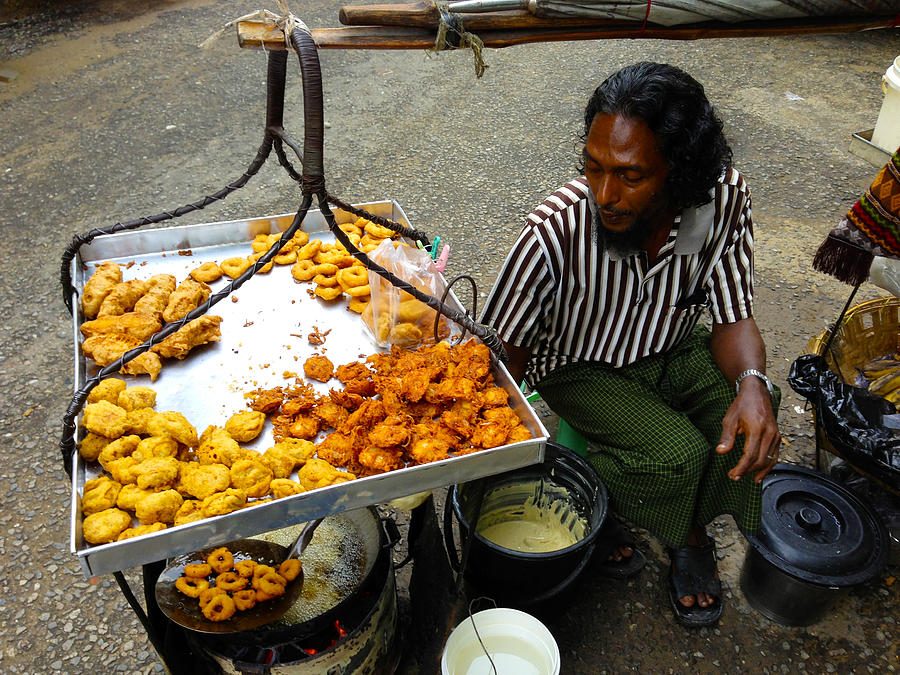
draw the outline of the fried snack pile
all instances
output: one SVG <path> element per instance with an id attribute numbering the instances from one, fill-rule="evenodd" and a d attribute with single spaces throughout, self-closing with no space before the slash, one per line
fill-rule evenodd
<path id="1" fill-rule="evenodd" d="M 191 270 L 187 278 L 177 285 L 175 277 L 168 274 L 155 275 L 146 280 L 134 279 L 123 281 L 123 266 L 113 261 L 101 262 L 85 284 L 81 301 L 83 313 L 87 320 L 80 326 L 83 334 L 82 353 L 102 368 L 116 361 L 126 352 L 142 344 L 166 324 L 179 320 L 208 299 L 212 291 L 209 285 L 225 277 L 233 279 L 241 275 L 281 238 L 279 233 L 257 235 L 251 242 L 252 254 L 225 259 L 220 262 L 208 261 Z M 310 240 L 309 234 L 299 229 L 289 242 L 282 247 L 272 261 L 261 268 L 258 273 L 269 273 L 274 265 L 290 265 L 293 278 L 298 282 L 310 282 L 316 285 L 309 293 L 327 302 L 349 297 L 349 309 L 361 314 L 369 303 L 370 293 L 367 268 L 338 243 L 325 244 L 319 239 Z M 221 340 L 220 316 L 202 316 L 184 326 L 176 333 L 125 365 L 120 372 L 129 375 L 149 375 L 154 382 L 162 370 L 162 358 L 185 359 L 193 348 Z M 370 253 L 383 241 L 397 236 L 396 232 L 360 217 L 354 222 L 339 226 L 360 250 Z"/>
<path id="2" fill-rule="evenodd" d="M 225 621 L 233 617 L 237 611 L 248 611 L 258 604 L 284 595 L 288 584 L 297 579 L 303 569 L 301 563 L 296 557 L 283 562 L 276 568 L 248 559 L 235 562 L 234 557 L 227 547 L 220 547 L 211 552 L 205 562 L 185 565 L 183 576 L 174 581 L 176 589 L 188 597 L 197 599 L 204 617 L 213 622 Z"/>
<path id="3" fill-rule="evenodd" d="M 226 420 L 224 427 L 210 426 L 201 435 L 179 411 L 155 411 L 156 392 L 148 386 L 129 386 L 119 378 L 106 378 L 90 392 L 80 423 L 87 433 L 79 444 L 79 452 L 86 462 L 98 462 L 104 474 L 85 483 L 82 494 L 83 538 L 90 544 L 104 544 L 227 513 L 273 499 L 286 497 L 314 488 L 354 479 L 352 474 L 337 470 L 325 461 L 313 458 L 315 447 L 311 441 L 285 438 L 262 453 L 239 445 L 256 439 L 263 430 L 266 415 L 252 410 L 239 411 Z M 297 480 L 290 478 L 296 470 Z"/>
<path id="4" fill-rule="evenodd" d="M 316 457 L 306 463 L 325 461 L 333 467 L 345 468 L 355 475 L 371 475 L 529 439 L 531 434 L 508 404 L 508 392 L 494 383 L 488 348 L 473 339 L 452 347 L 447 341 L 410 351 L 394 346 L 390 352 L 369 356 L 365 362 L 354 362 L 336 367 L 335 375 L 344 387 L 331 389 L 327 395 L 318 395 L 310 384 L 256 390 L 247 394 L 252 409 L 267 414 L 273 423 L 275 439 L 284 442 L 315 439 L 323 430 L 328 433 L 314 446 Z M 312 357 L 315 361 L 311 377 L 321 378 L 324 368 L 320 357 Z"/>
<path id="5" fill-rule="evenodd" d="M 292 264 L 291 273 L 296 282 L 310 282 L 316 285 L 311 294 L 325 301 L 334 301 L 346 296 L 349 300 L 348 309 L 361 314 L 369 303 L 371 295 L 367 268 L 350 254 L 347 249 L 338 242 L 324 244 L 318 239 L 309 240 L 307 236 L 298 240 L 296 245 L 286 245 L 273 260 L 278 263 L 279 257 L 283 257 L 283 264 Z M 383 241 L 398 236 L 394 231 L 363 218 L 358 218 L 355 222 L 338 225 L 346 233 L 349 240 L 360 250 L 367 253 L 375 249 Z M 254 250 L 265 250 L 277 241 L 278 235 L 259 235 L 253 242 Z M 306 234 L 298 231 L 297 235 Z"/>
<path id="6" fill-rule="evenodd" d="M 116 361 L 126 352 L 140 345 L 163 328 L 164 324 L 177 321 L 208 299 L 212 289 L 206 284 L 189 277 L 176 287 L 176 278 L 167 274 L 154 275 L 147 280 L 133 279 L 122 282 L 122 265 L 108 261 L 100 264 L 86 283 L 82 296 L 82 310 L 87 319 L 80 328 L 83 335 L 82 352 L 99 366 L 106 366 Z M 121 370 L 122 374 L 136 375 L 147 374 L 155 382 L 162 368 L 161 357 L 184 359 L 194 347 L 220 340 L 220 317 L 207 315 L 190 322 L 145 353 L 128 362 Z"/>

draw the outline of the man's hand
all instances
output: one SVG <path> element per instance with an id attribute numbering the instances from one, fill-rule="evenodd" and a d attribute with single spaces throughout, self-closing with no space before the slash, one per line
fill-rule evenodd
<path id="1" fill-rule="evenodd" d="M 740 480 L 749 472 L 755 472 L 754 480 L 759 483 L 776 463 L 781 439 L 768 391 L 763 380 L 749 374 L 741 383 L 739 393 L 723 418 L 721 438 L 715 452 L 723 454 L 732 450 L 737 434 L 744 435 L 744 450 L 741 458 L 728 475 L 733 480 Z M 765 371 L 765 347 L 757 326 L 752 317 L 729 324 L 713 324 L 711 350 L 714 359 L 727 379 L 733 382 L 741 372 L 749 368 Z"/>
<path id="2" fill-rule="evenodd" d="M 722 423 L 722 434 L 715 452 L 723 454 L 732 450 L 737 434 L 744 434 L 744 448 L 742 457 L 737 464 L 728 474 L 732 480 L 739 480 L 748 473 L 755 472 L 754 479 L 757 483 L 761 482 L 777 461 L 781 440 L 767 388 L 759 378 L 748 376 L 743 381 L 738 395 L 726 413 Z"/>

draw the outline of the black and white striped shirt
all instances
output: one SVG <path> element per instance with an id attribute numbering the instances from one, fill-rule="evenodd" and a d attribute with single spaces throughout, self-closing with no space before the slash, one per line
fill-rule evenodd
<path id="1" fill-rule="evenodd" d="M 730 323 L 752 316 L 753 235 L 749 189 L 737 169 L 726 169 L 714 189 L 710 204 L 680 213 L 651 268 L 643 251 L 623 257 L 610 250 L 599 251 L 592 234 L 592 201 L 586 179 L 581 177 L 560 188 L 532 212 L 499 273 L 480 321 L 496 328 L 501 338 L 513 345 L 533 349 L 526 379 L 531 386 L 560 366 L 579 361 L 596 361 L 619 367 L 673 348 L 692 331 L 706 307 L 715 323 Z"/>

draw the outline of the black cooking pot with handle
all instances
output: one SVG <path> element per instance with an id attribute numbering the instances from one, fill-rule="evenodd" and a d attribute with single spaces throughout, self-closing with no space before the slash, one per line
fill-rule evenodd
<path id="1" fill-rule="evenodd" d="M 877 513 L 848 490 L 825 475 L 803 467 L 778 463 L 762 482 L 762 521 L 759 533 L 747 537 L 749 544 L 740 579 L 741 588 L 751 606 L 778 623 L 791 626 L 805 626 L 816 622 L 852 587 L 868 582 L 880 573 L 887 561 L 888 539 L 886 528 Z"/>
<path id="2" fill-rule="evenodd" d="M 467 580 L 482 593 L 510 606 L 529 609 L 549 602 L 574 585 L 589 563 L 608 512 L 608 497 L 607 488 L 591 465 L 583 458 L 564 446 L 548 441 L 542 463 L 483 479 L 483 494 L 478 483 L 466 483 L 452 486 L 446 503 L 444 535 L 452 566 L 458 571 L 461 563 L 452 538 L 452 513 L 456 516 L 462 540 L 471 535 L 471 512 L 480 513 L 482 518 L 488 518 L 492 509 L 524 508 L 529 497 L 540 503 L 542 496 L 553 495 L 555 509 L 579 516 L 584 524 L 584 535 L 572 545 L 554 551 L 531 553 L 505 548 L 484 537 L 476 527 L 464 573 Z M 482 500 L 481 509 L 473 501 Z"/>

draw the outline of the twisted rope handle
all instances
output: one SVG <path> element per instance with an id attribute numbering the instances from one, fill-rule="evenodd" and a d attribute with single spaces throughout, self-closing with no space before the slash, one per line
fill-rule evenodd
<path id="1" fill-rule="evenodd" d="M 317 195 L 319 207 L 331 231 L 348 252 L 371 270 L 396 287 L 408 293 L 439 313 L 464 327 L 483 341 L 499 359 L 506 361 L 508 357 L 502 342 L 494 329 L 476 322 L 467 315 L 429 295 L 377 264 L 355 246 L 338 226 L 329 204 L 329 196 L 325 188 L 324 169 L 322 164 L 324 131 L 323 116 L 323 101 L 320 66 L 317 53 L 317 48 L 307 27 L 301 24 L 292 30 L 290 40 L 299 58 L 303 81 L 305 131 L 303 173 L 301 185 L 304 195 Z"/>
<path id="2" fill-rule="evenodd" d="M 90 242 L 97 236 L 132 229 L 178 217 L 203 208 L 211 203 L 218 201 L 245 185 L 267 160 L 272 148 L 282 133 L 287 54 L 283 52 L 270 52 L 268 61 L 266 126 L 263 141 L 249 167 L 240 178 L 211 195 L 173 211 L 116 224 L 109 228 L 97 228 L 75 237 L 63 254 L 60 270 L 64 301 L 70 313 L 74 311 L 72 302 L 75 294 L 70 275 L 71 263 L 81 246 Z M 147 351 L 191 321 L 205 314 L 209 309 L 241 286 L 276 255 L 299 228 L 313 200 L 309 198 L 304 200 L 291 225 L 277 242 L 247 270 L 180 320 L 167 325 L 143 344 L 124 353 L 119 359 L 103 368 L 76 392 L 63 417 L 61 439 L 59 445 L 65 471 L 71 477 L 73 456 L 75 447 L 75 419 L 83 407 L 91 390 L 104 378 L 119 371 L 124 365 Z"/>

